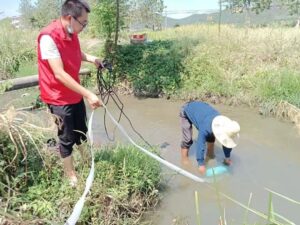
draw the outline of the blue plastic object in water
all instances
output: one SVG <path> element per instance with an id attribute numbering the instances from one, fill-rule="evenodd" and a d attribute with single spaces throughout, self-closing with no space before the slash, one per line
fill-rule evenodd
<path id="1" fill-rule="evenodd" d="M 218 175 L 226 173 L 228 171 L 227 167 L 226 167 L 222 165 L 214 167 L 213 167 L 206 170 L 206 176 L 209 177 L 210 177 L 214 175 Z"/>

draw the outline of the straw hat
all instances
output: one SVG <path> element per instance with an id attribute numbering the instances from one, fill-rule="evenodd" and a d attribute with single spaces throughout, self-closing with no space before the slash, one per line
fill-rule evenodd
<path id="1" fill-rule="evenodd" d="M 224 146 L 228 148 L 233 148 L 237 146 L 237 142 L 239 137 L 240 126 L 237 122 L 232 120 L 225 116 L 219 115 L 214 118 L 212 122 L 212 130 L 217 140 Z"/>

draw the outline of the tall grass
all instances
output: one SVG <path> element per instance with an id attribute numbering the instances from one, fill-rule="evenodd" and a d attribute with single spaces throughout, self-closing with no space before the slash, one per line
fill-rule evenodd
<path id="1" fill-rule="evenodd" d="M 220 36 L 218 30 L 218 26 L 213 24 L 200 24 L 174 28 L 161 31 L 148 33 L 148 39 L 153 40 L 173 41 L 172 51 L 180 52 L 181 61 L 163 57 L 157 52 L 152 53 L 153 59 L 143 65 L 147 68 L 154 68 L 162 59 L 166 60 L 166 65 L 176 64 L 181 69 L 180 81 L 176 78 L 178 84 L 172 86 L 172 92 L 168 91 L 170 82 L 164 78 L 162 82 L 155 81 L 156 77 L 166 77 L 171 80 L 173 74 L 166 70 L 155 69 L 157 75 L 152 71 L 143 71 L 143 68 L 135 68 L 141 74 L 145 73 L 147 80 L 139 79 L 140 82 L 145 81 L 143 85 L 147 88 L 148 77 L 153 77 L 149 80 L 162 86 L 161 89 L 182 99 L 199 98 L 205 100 L 226 99 L 233 103 L 243 102 L 249 105 L 260 106 L 264 107 L 266 113 L 276 110 L 278 103 L 283 100 L 300 108 L 299 92 L 298 88 L 300 81 L 300 74 L 299 53 L 300 49 L 299 30 L 292 28 L 267 28 L 251 28 L 235 27 L 231 25 L 222 25 Z M 37 70 L 34 62 L 32 66 L 25 61 L 33 62 L 36 52 L 35 50 L 37 31 L 20 30 L 13 28 L 8 20 L 3 20 L 0 27 L 0 79 L 32 73 Z M 86 34 L 83 34 L 82 41 L 84 50 L 88 45 Z M 99 48 L 99 43 L 96 49 L 95 55 L 101 54 Z M 131 53 L 132 60 L 136 60 L 134 52 Z"/>
<path id="2" fill-rule="evenodd" d="M 35 75 L 38 74 L 37 62 L 34 61 L 34 60 L 31 60 L 23 62 L 20 64 L 19 70 L 14 73 L 14 76 L 19 77 L 23 77 L 31 75 Z"/>
<path id="3" fill-rule="evenodd" d="M 63 224 L 71 213 L 76 202 L 80 197 L 85 186 L 85 179 L 89 172 L 89 167 L 79 159 L 76 160 L 76 167 L 79 174 L 79 181 L 78 189 L 72 189 L 64 178 L 62 166 L 59 162 L 58 155 L 43 147 L 44 135 L 48 129 L 29 123 L 27 114 L 11 109 L 0 114 L 0 189 L 1 198 L 0 205 L 0 224 Z M 143 214 L 159 202 L 159 189 L 161 181 L 161 171 L 159 163 L 132 147 L 118 145 L 105 148 L 95 153 L 95 177 L 92 190 L 88 196 L 78 224 L 142 224 L 141 219 Z M 78 154 L 75 150 L 74 154 L 77 159 Z"/>
<path id="4" fill-rule="evenodd" d="M 21 192 L 26 190 L 28 185 L 32 184 L 35 178 L 34 177 L 42 167 L 47 164 L 41 152 L 41 146 L 43 146 L 44 134 L 47 133 L 52 132 L 51 126 L 45 125 L 44 120 L 37 123 L 38 120 L 34 121 L 34 116 L 28 113 L 17 111 L 13 108 L 11 108 L 6 111 L 0 113 L 0 166 L 1 164 L 0 173 L 0 193 L 3 198 L 9 198 L 16 192 Z"/>
<path id="5" fill-rule="evenodd" d="M 27 30 L 17 29 L 12 26 L 9 19 L 0 21 L 0 80 L 11 78 L 15 77 L 20 68 L 20 65 L 25 62 L 31 61 L 35 58 L 36 52 L 35 44 L 37 35 L 37 33 L 31 30 Z M 32 75 L 31 73 L 26 75 Z"/>
<path id="6" fill-rule="evenodd" d="M 222 25 L 220 37 L 218 34 L 218 29 L 216 25 L 191 25 L 149 34 L 150 38 L 155 40 L 159 39 L 170 39 L 185 43 L 190 49 L 184 57 L 184 70 L 182 73 L 182 89 L 178 92 L 182 99 L 191 97 L 205 99 L 213 96 L 222 97 L 222 96 L 237 102 L 242 102 L 252 105 L 266 104 L 272 102 L 278 103 L 283 99 L 296 106 L 300 106 L 299 90 L 300 78 L 300 66 L 299 61 L 300 41 L 298 37 L 300 30 L 292 28 L 239 28 L 229 25 Z"/>

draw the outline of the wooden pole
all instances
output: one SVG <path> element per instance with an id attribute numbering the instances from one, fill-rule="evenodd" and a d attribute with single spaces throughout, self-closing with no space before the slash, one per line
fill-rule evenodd
<path id="1" fill-rule="evenodd" d="M 222 10 L 222 0 L 219 0 L 219 12 L 218 27 L 218 35 L 220 38 L 221 28 L 221 24 Z"/>

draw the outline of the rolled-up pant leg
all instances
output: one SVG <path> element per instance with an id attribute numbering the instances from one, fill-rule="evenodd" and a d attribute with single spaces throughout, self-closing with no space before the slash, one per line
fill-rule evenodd
<path id="1" fill-rule="evenodd" d="M 86 110 L 85 105 L 83 99 L 82 101 L 75 105 L 75 116 L 74 114 L 75 120 L 75 127 L 74 125 L 75 131 L 75 141 L 76 145 L 81 145 L 81 143 L 86 141 L 87 139 L 86 135 L 87 131 L 87 121 Z"/>
<path id="2" fill-rule="evenodd" d="M 86 113 L 84 104 L 83 100 L 76 104 L 66 105 L 62 106 L 48 105 L 49 108 L 52 114 L 56 115 L 56 123 L 58 126 L 59 150 L 62 158 L 65 158 L 71 155 L 73 150 L 73 146 L 76 142 L 77 145 L 81 144 L 81 140 L 86 140 L 86 134 L 87 130 L 86 123 Z"/>
<path id="3" fill-rule="evenodd" d="M 187 117 L 184 111 L 184 106 L 181 108 L 180 115 L 181 129 L 182 133 L 181 148 L 185 148 L 189 149 L 189 147 L 193 144 L 192 135 L 192 124 L 188 118 Z"/>
<path id="4" fill-rule="evenodd" d="M 222 146 L 225 157 L 226 158 L 230 158 L 231 153 L 232 149 L 233 148 L 228 148 L 224 146 Z"/>

